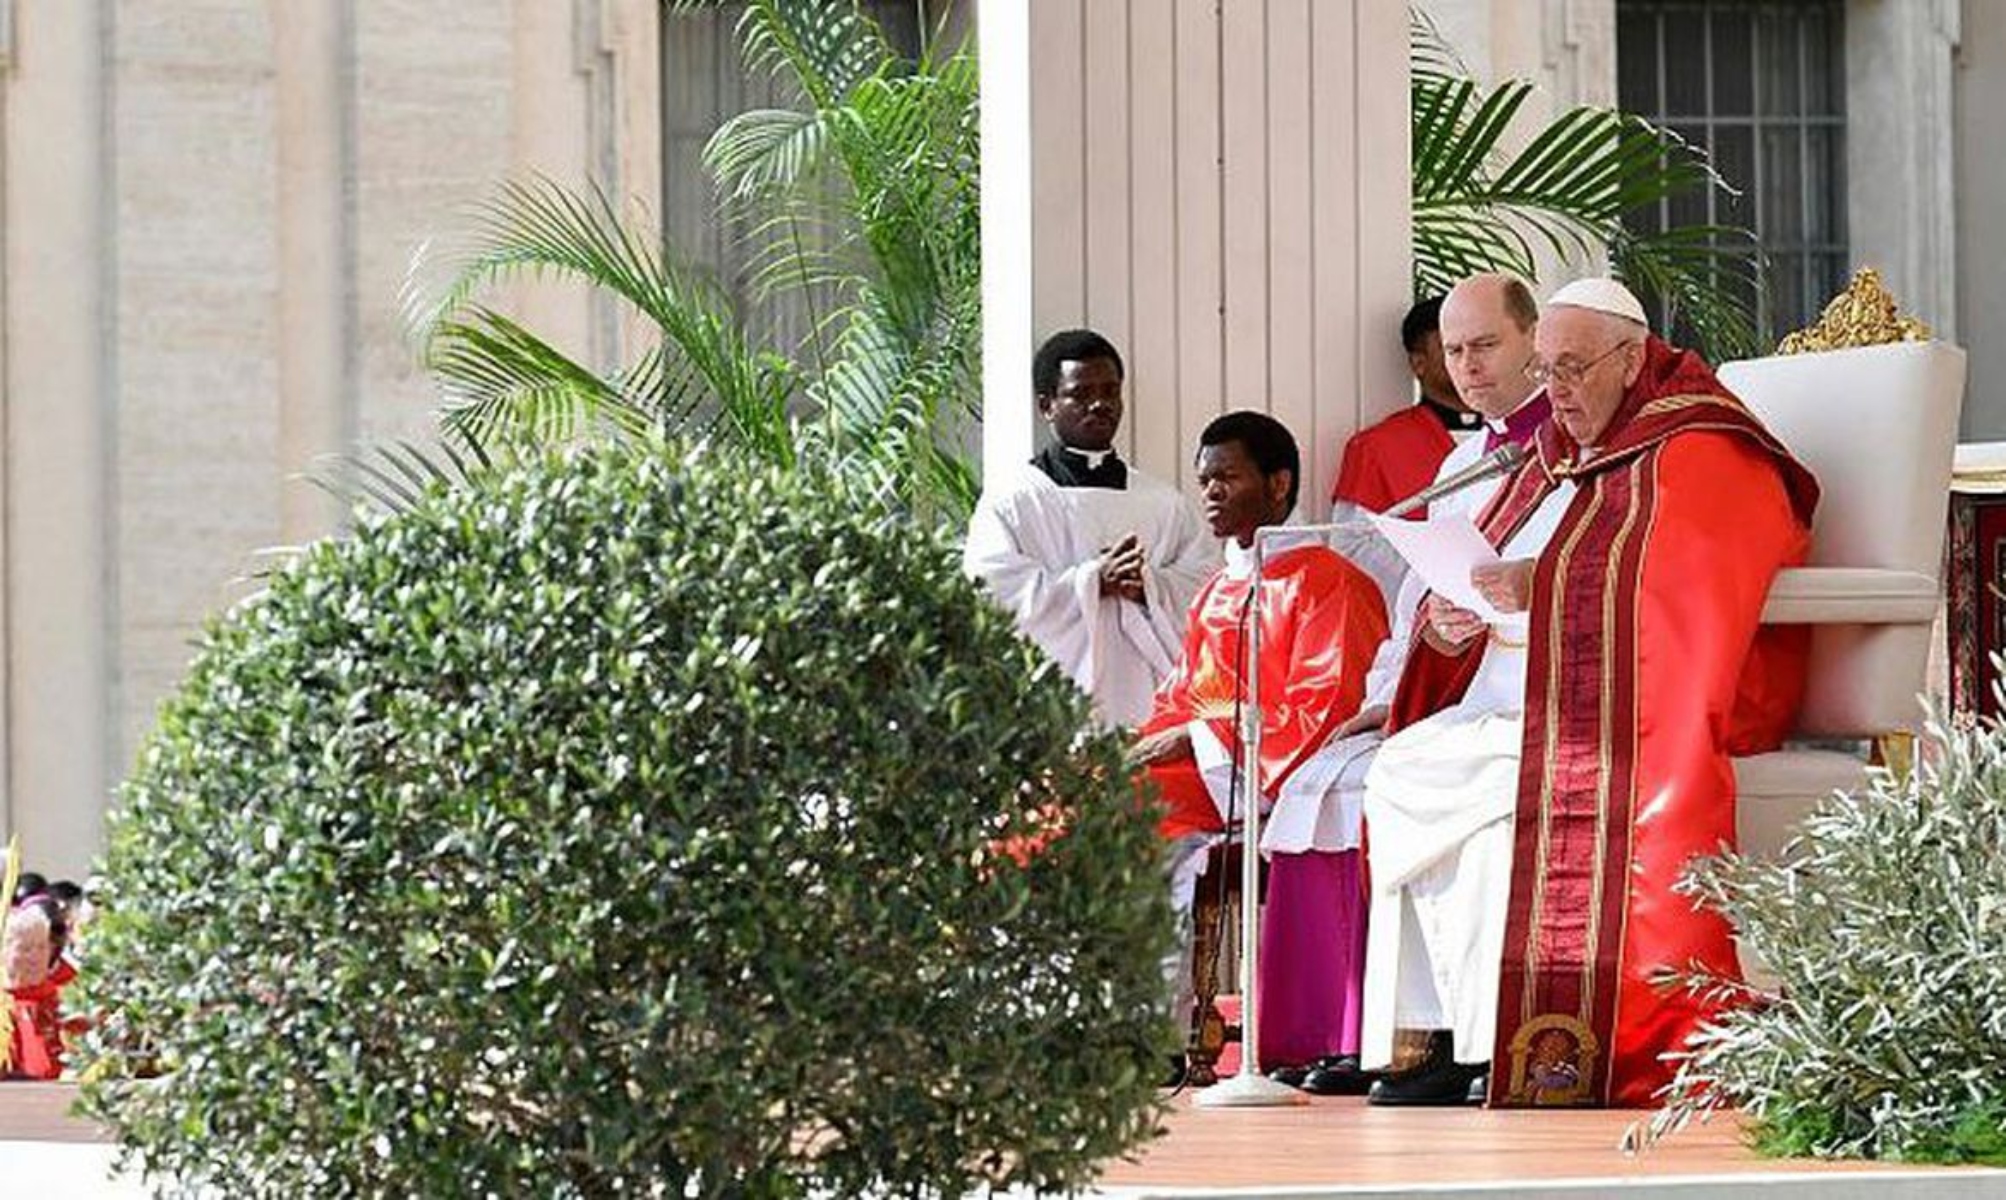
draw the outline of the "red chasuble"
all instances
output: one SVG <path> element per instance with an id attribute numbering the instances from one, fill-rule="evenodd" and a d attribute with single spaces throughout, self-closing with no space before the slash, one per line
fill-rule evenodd
<path id="1" fill-rule="evenodd" d="M 1372 579 L 1328 547 L 1318 544 L 1274 552 L 1265 563 L 1258 607 L 1261 624 L 1259 700 L 1263 714 L 1260 773 L 1262 792 L 1272 800 L 1285 778 L 1358 709 L 1373 656 L 1388 632 L 1383 597 Z M 1156 692 L 1152 714 L 1139 732 L 1146 735 L 1202 719 L 1237 759 L 1239 742 L 1234 723 L 1236 697 L 1244 699 L 1242 647 L 1250 580 L 1230 578 L 1222 569 L 1202 588 L 1191 609 L 1179 667 Z M 1194 759 L 1184 758 L 1148 768 L 1168 809 L 1159 827 L 1165 838 L 1224 829 Z"/>
<path id="2" fill-rule="evenodd" d="M 60 1024 L 58 1010 L 60 986 L 52 980 L 38 984 L 20 986 L 0 993 L 0 1003 L 12 1004 L 13 1010 L 12 1052 L 10 1072 L 13 1077 L 35 1080 L 54 1080 L 60 1078 L 62 1070 Z"/>
<path id="3" fill-rule="evenodd" d="M 1572 478 L 1580 488 L 1535 566 L 1515 843 L 1490 1100 L 1497 1105 L 1570 1104 L 1649 1105 L 1671 1072 L 1658 1056 L 1680 1048 L 1709 1012 L 1698 998 L 1654 984 L 1657 972 L 1699 963 L 1733 977 L 1737 961 L 1726 922 L 1670 890 L 1690 858 L 1734 845 L 1735 791 L 1729 755 L 1773 748 L 1787 732 L 1801 696 L 1809 629 L 1758 624 L 1775 571 L 1804 561 L 1818 488 L 1814 480 L 1721 385 L 1701 359 L 1652 337 L 1645 365 L 1589 464 L 1574 466 L 1578 448 L 1554 422 L 1542 427 L 1533 456 L 1511 477 L 1480 523 L 1494 545 L 1501 545 L 1561 480 Z M 1417 636 L 1394 705 L 1395 725 L 1410 723 L 1457 700 L 1474 672 L 1482 642 L 1445 654 Z"/>
<path id="4" fill-rule="evenodd" d="M 1354 434 L 1346 444 L 1331 499 L 1335 502 L 1350 502 L 1372 512 L 1381 512 L 1433 483 L 1438 469 L 1455 444 L 1442 422 L 1425 404 L 1416 404 Z"/>

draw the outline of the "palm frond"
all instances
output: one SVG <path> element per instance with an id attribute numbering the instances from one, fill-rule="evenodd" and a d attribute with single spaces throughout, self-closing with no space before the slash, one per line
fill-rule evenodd
<path id="1" fill-rule="evenodd" d="M 749 323 L 723 287 L 628 222 L 601 191 L 571 192 L 544 178 L 505 186 L 477 211 L 465 246 L 429 248 L 412 270 L 406 293 L 410 324 L 448 397 L 444 429 L 469 445 L 503 446 L 602 435 L 622 441 L 672 431 L 791 465 L 806 453 L 890 504 L 952 522 L 966 517 L 974 497 L 967 422 L 980 411 L 979 75 L 972 52 L 929 44 L 916 62 L 901 59 L 857 4 L 827 0 L 747 0 L 735 26 L 747 68 L 776 75 L 797 106 L 744 112 L 724 124 L 704 148 L 724 220 L 747 266 L 735 283 L 763 310 L 806 304 L 808 319 L 798 345 L 770 347 L 746 332 Z M 487 290 L 520 278 L 560 279 L 613 297 L 657 335 L 620 364 L 587 363 L 559 349 L 482 299 Z M 420 482 L 388 462 L 353 472 L 382 502 L 407 503 Z M 674 11 L 719 8 L 699 0 L 673 0 Z"/>
<path id="2" fill-rule="evenodd" d="M 636 397 L 626 394 L 505 315 L 480 305 L 469 305 L 462 314 L 446 319 L 433 330 L 427 365 L 445 386 L 448 399 L 441 417 L 446 427 L 475 442 L 518 434 L 568 441 L 584 426 L 600 418 L 633 431 L 653 424 L 654 417 Z"/>
<path id="3" fill-rule="evenodd" d="M 326 456 L 304 478 L 349 508 L 371 508 L 391 512 L 405 511 L 416 505 L 424 493 L 433 488 L 464 488 L 476 485 L 497 466 L 489 451 L 478 442 L 455 439 L 450 435 L 427 449 L 408 441 L 375 445 L 360 453 Z"/>
<path id="4" fill-rule="evenodd" d="M 746 0 L 736 29 L 743 63 L 749 73 L 771 75 L 799 88 L 810 105 L 827 108 L 851 91 L 858 82 L 896 58 L 879 27 L 852 4 L 820 2 L 813 0 Z M 676 0 L 677 7 L 707 7 Z"/>
<path id="5" fill-rule="evenodd" d="M 1640 294 L 1655 297 L 1666 305 L 1667 328 L 1684 323 L 1716 362 L 1757 356 L 1767 352 L 1758 325 L 1759 300 L 1766 273 L 1766 258 L 1753 235 L 1741 228 L 1711 225 L 1684 227 L 1645 237 L 1625 233 L 1610 243 L 1612 271 Z"/>
<path id="6" fill-rule="evenodd" d="M 1488 91 L 1474 82 L 1426 14 L 1410 8 L 1413 279 L 1416 294 L 1439 294 L 1474 272 L 1507 271 L 1535 283 L 1539 244 L 1562 263 L 1586 261 L 1607 252 L 1619 273 L 1675 308 L 1712 357 L 1739 351 L 1755 342 L 1746 273 L 1761 268 L 1744 235 L 1710 226 L 1638 240 L 1625 229 L 1624 217 L 1668 197 L 1703 189 L 1728 189 L 1704 154 L 1670 132 L 1632 115 L 1593 106 L 1574 107 L 1538 130 L 1524 148 L 1505 159 L 1500 149 L 1534 89 L 1526 80 L 1506 80 Z"/>
<path id="7" fill-rule="evenodd" d="M 831 147 L 840 134 L 832 126 L 851 117 L 846 109 L 803 111 L 788 109 L 755 109 L 734 116 L 719 127 L 704 148 L 704 162 L 713 173 L 718 191 L 729 200 L 742 203 L 801 187 L 808 177 L 825 168 Z"/>
<path id="8" fill-rule="evenodd" d="M 790 458 L 787 410 L 797 382 L 783 359 L 748 341 L 744 325 L 726 293 L 705 275 L 678 263 L 622 219 L 603 192 L 573 193 L 546 179 L 505 185 L 479 212 L 475 245 L 437 301 L 424 306 L 419 332 L 427 362 L 463 400 L 448 411 L 449 425 L 477 435 L 491 431 L 512 410 L 516 429 L 570 438 L 591 418 L 630 432 L 697 414 L 705 434 L 720 432 L 764 455 Z M 677 380 L 677 403 L 620 386 L 635 370 L 595 372 L 513 321 L 475 302 L 477 291 L 521 275 L 556 274 L 621 298 L 659 333 L 659 351 L 676 362 L 655 378 Z M 690 393 L 700 379 L 702 395 L 692 401 Z"/>
<path id="9" fill-rule="evenodd" d="M 1410 72 L 1415 80 L 1469 79 L 1472 72 L 1439 29 L 1431 15 L 1417 5 L 1409 5 Z"/>

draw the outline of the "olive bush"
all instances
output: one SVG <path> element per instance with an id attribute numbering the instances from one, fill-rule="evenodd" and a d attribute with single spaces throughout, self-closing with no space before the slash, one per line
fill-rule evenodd
<path id="1" fill-rule="evenodd" d="M 1698 861 L 1683 885 L 1688 894 L 1728 916 L 1778 981 L 1768 993 L 1700 973 L 1685 982 L 1731 1002 L 1681 1056 L 1669 1103 L 1649 1132 L 1658 1138 L 1715 1108 L 1744 1109 L 1755 1147 L 1771 1154 L 2006 1165 L 2006 968 L 2006 726 L 1993 718 L 1948 722 L 1933 716 L 1914 771 L 1873 770 L 1866 788 L 1822 802 L 1777 862 L 1734 855 Z"/>
<path id="2" fill-rule="evenodd" d="M 960 574 L 950 548 L 823 480 L 681 452 L 585 452 L 539 460 L 310 547 L 207 632 L 186 682 L 166 705 L 110 824 L 106 911 L 88 951 L 102 1021 L 84 1101 L 161 1187 L 263 1196 L 956 1195 L 986 1186 L 1069 1191 L 1159 1128 L 1156 1080 L 1173 1039 L 1157 964 L 1172 937 L 1151 818 L 1139 808 L 1112 738 L 1090 732 L 1084 700 Z"/>

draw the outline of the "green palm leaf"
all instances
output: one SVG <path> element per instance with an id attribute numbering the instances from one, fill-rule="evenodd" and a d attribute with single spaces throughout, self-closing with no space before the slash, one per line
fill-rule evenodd
<path id="1" fill-rule="evenodd" d="M 975 495 L 971 422 L 979 418 L 980 279 L 978 73 L 972 53 L 929 46 L 916 61 L 902 60 L 856 4 L 826 0 L 748 0 L 735 26 L 747 71 L 774 75 L 797 104 L 742 113 L 724 124 L 705 147 L 722 217 L 744 255 L 749 310 L 741 312 L 725 289 L 626 219 L 600 191 L 575 192 L 543 179 L 506 185 L 477 211 L 464 245 L 427 248 L 406 285 L 407 316 L 428 366 L 445 391 L 444 427 L 451 437 L 491 449 L 589 437 L 651 445 L 658 430 L 696 436 L 783 464 L 814 454 L 893 505 L 947 523 L 964 520 Z M 590 362 L 556 346 L 482 298 L 521 277 L 581 285 L 621 309 L 620 327 L 650 332 L 626 362 Z M 400 502 L 420 482 L 388 463 L 354 472 L 386 502 Z M 760 327 L 795 329 L 799 344 L 768 346 L 747 330 Z M 696 0 L 674 0 L 675 11 L 719 7 Z"/>
<path id="2" fill-rule="evenodd" d="M 1521 150 L 1504 160 L 1499 149 L 1531 94 L 1532 84 L 1510 79 L 1487 91 L 1477 86 L 1425 15 L 1411 12 L 1411 67 L 1413 279 L 1417 294 L 1440 294 L 1469 274 L 1500 269 L 1536 283 L 1537 243 L 1563 263 L 1588 263 L 1607 253 L 1615 272 L 1675 309 L 1716 360 L 1755 345 L 1754 314 L 1742 297 L 1754 294 L 1747 275 L 1762 265 L 1744 233 L 1708 226 L 1638 240 L 1624 228 L 1624 216 L 1681 193 L 1725 186 L 1702 154 L 1675 135 L 1632 115 L 1587 105 L 1571 109 L 1537 132 Z"/>

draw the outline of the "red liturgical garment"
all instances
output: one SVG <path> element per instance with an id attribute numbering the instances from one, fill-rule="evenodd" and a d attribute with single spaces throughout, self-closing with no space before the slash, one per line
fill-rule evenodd
<path id="1" fill-rule="evenodd" d="M 1433 483 L 1439 467 L 1454 446 L 1453 437 L 1426 404 L 1416 404 L 1354 434 L 1346 443 L 1332 497 L 1333 501 L 1351 503 L 1372 512 L 1381 512 Z"/>
<path id="2" fill-rule="evenodd" d="M 1370 663 L 1387 630 L 1383 598 L 1372 580 L 1338 554 L 1319 544 L 1273 552 L 1265 564 L 1258 610 L 1261 627 L 1259 698 L 1263 714 L 1260 773 L 1262 792 L 1272 800 L 1282 781 L 1359 708 Z M 1204 586 L 1191 610 L 1180 665 L 1158 690 L 1151 715 L 1140 731 L 1145 735 L 1202 720 L 1222 745 L 1237 754 L 1235 700 L 1246 696 L 1242 685 L 1242 632 L 1250 581 L 1222 569 Z M 1166 837 L 1223 830 L 1221 815 L 1193 758 L 1186 757 L 1149 768 L 1168 810 L 1159 828 Z"/>
<path id="3" fill-rule="evenodd" d="M 1699 999 L 1652 983 L 1659 971 L 1700 963 L 1732 976 L 1737 962 L 1726 922 L 1671 891 L 1689 859 L 1734 843 L 1735 791 L 1729 755 L 1774 747 L 1786 733 L 1801 696 L 1809 630 L 1758 624 L 1775 571 L 1803 561 L 1818 486 L 1696 357 L 1651 338 L 1643 371 L 1589 462 L 1556 423 L 1542 427 L 1533 455 L 1507 483 L 1480 523 L 1497 546 L 1564 479 L 1579 489 L 1535 566 L 1512 874 L 1491 1078 L 1491 1103 L 1648 1105 L 1671 1074 L 1659 1055 L 1678 1049 L 1709 1013 Z M 1455 701 L 1475 671 L 1482 644 L 1445 654 L 1417 636 L 1394 705 L 1395 726 L 1413 723 Z"/>

